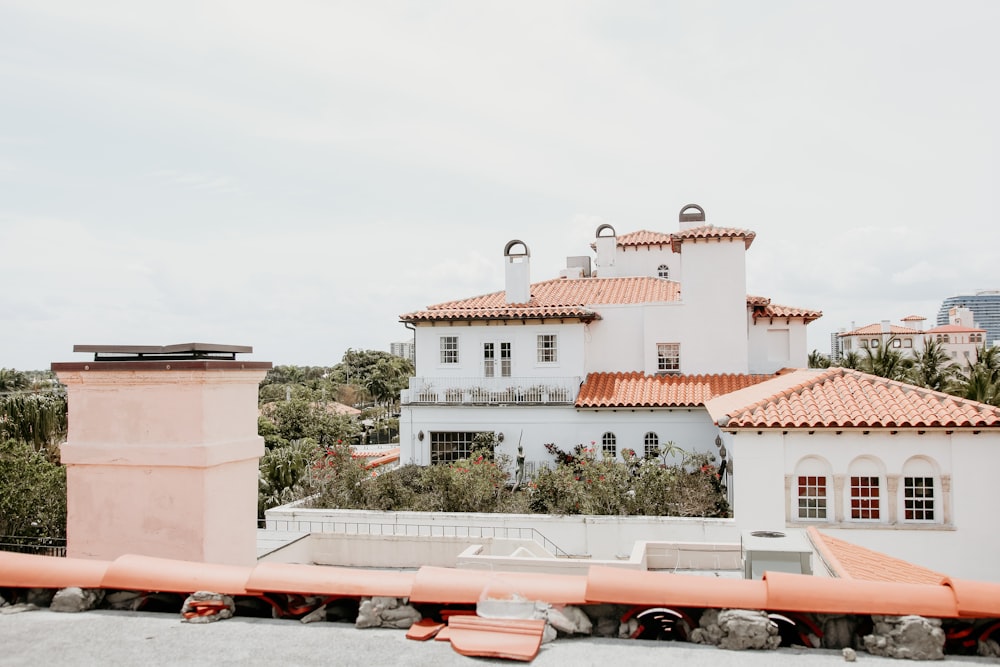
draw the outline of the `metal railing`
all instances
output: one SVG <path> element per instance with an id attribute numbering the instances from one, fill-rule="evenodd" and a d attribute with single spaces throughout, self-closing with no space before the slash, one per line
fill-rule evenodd
<path id="1" fill-rule="evenodd" d="M 260 527 L 268 530 L 309 533 L 338 533 L 348 535 L 422 537 L 449 537 L 479 539 L 491 538 L 532 540 L 537 542 L 556 557 L 569 558 L 574 557 L 547 538 L 535 528 L 500 526 L 484 526 L 429 524 L 409 524 L 347 521 L 306 521 L 271 519 L 266 519 L 259 522 Z"/>
<path id="2" fill-rule="evenodd" d="M 516 404 L 570 404 L 575 401 L 580 387 L 581 377 L 515 377 L 469 378 L 417 377 L 410 378 L 409 388 L 401 392 L 401 403 L 407 404 L 432 403 L 483 405 Z"/>
<path id="3" fill-rule="evenodd" d="M 66 538 L 11 536 L 0 536 L 0 551 L 4 551 L 37 555 L 44 555 L 62 557 L 66 556 Z"/>

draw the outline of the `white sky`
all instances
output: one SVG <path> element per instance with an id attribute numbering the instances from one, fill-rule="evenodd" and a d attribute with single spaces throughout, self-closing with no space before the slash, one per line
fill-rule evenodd
<path id="1" fill-rule="evenodd" d="M 920 313 L 932 321 L 944 297 L 1000 286 L 1000 156 L 1000 2 L 987 1 L 673 2 L 333 2 L 0 0 L 0 365 L 27 370 L 78 359 L 73 343 L 168 344 L 193 341 L 254 345 L 253 359 L 300 365 L 334 365 L 348 347 L 381 349 L 410 337 L 397 315 L 434 303 L 503 289 L 502 250 L 508 239 L 522 238 L 531 249 L 533 281 L 555 277 L 569 255 L 587 254 L 597 224 L 608 221 L 621 233 L 641 229 L 675 231 L 680 207 L 699 202 L 714 225 L 750 228 L 758 234 L 748 256 L 748 291 L 780 303 L 825 311 L 810 327 L 809 347 L 827 351 L 832 330 Z"/>

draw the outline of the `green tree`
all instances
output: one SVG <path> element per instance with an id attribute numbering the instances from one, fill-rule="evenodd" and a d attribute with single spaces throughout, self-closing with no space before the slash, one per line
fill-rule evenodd
<path id="1" fill-rule="evenodd" d="M 966 367 L 956 377 L 950 386 L 950 393 L 972 400 L 1000 407 L 1000 348 L 984 346 L 977 351 L 977 358 L 975 362 L 969 362 Z"/>
<path id="2" fill-rule="evenodd" d="M 28 376 L 24 373 L 11 368 L 0 368 L 0 393 L 4 393 L 18 391 L 26 389 L 29 385 Z"/>
<path id="3" fill-rule="evenodd" d="M 66 492 L 65 469 L 49 459 L 27 442 L 8 439 L 0 441 L 0 535 L 27 537 L 65 537 L 66 513 Z"/>
<path id="4" fill-rule="evenodd" d="M 897 339 L 893 337 L 883 343 L 880 347 L 876 348 L 874 352 L 870 349 L 865 349 L 865 356 L 860 365 L 860 370 L 875 375 L 892 380 L 903 381 L 908 379 L 910 368 L 913 364 L 913 360 L 905 356 L 898 350 L 892 347 L 892 342 Z"/>
<path id="5" fill-rule="evenodd" d="M 265 406 L 258 420 L 258 432 L 265 438 L 265 442 L 269 447 L 280 446 L 295 440 L 310 438 L 321 447 L 328 448 L 340 443 L 355 442 L 360 434 L 360 426 L 349 417 L 335 413 L 319 402 L 311 401 L 306 397 L 300 396 L 288 401 L 276 401 Z"/>
<path id="6" fill-rule="evenodd" d="M 830 361 L 829 357 L 814 349 L 808 356 L 808 368 L 830 368 Z"/>
<path id="7" fill-rule="evenodd" d="M 10 438 L 29 443 L 37 450 L 53 449 L 57 443 L 65 437 L 67 426 L 67 403 L 64 395 L 51 393 L 14 393 L 0 396 L 0 439 Z"/>
<path id="8" fill-rule="evenodd" d="M 939 341 L 927 337 L 924 342 L 923 350 L 917 354 L 910 372 L 911 380 L 916 384 L 937 391 L 945 391 L 955 375 L 956 368 Z"/>
<path id="9" fill-rule="evenodd" d="M 857 352 L 852 350 L 842 357 L 838 365 L 840 367 L 857 370 L 861 369 L 863 361 L 861 357 Z"/>

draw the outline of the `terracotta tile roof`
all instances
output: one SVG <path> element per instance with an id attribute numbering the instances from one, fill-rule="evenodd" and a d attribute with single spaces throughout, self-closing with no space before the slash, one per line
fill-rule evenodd
<path id="1" fill-rule="evenodd" d="M 970 333 L 985 332 L 985 329 L 977 327 L 969 327 L 953 324 L 946 325 L 943 325 L 929 329 L 923 332 L 925 334 L 948 333 Z"/>
<path id="2" fill-rule="evenodd" d="M 617 236 L 616 240 L 617 246 L 622 247 L 655 246 L 664 246 L 671 245 L 672 241 L 672 234 L 643 230 L 637 231 Z"/>
<path id="3" fill-rule="evenodd" d="M 748 295 L 747 300 L 748 307 L 752 308 L 752 316 L 754 320 L 758 319 L 777 318 L 803 318 L 806 322 L 810 322 L 822 317 L 822 311 L 808 309 L 771 303 L 769 298 L 758 296 Z"/>
<path id="4" fill-rule="evenodd" d="M 939 585 L 946 579 L 945 575 L 912 563 L 838 539 L 822 533 L 814 527 L 809 527 L 807 532 L 817 551 L 838 578 L 872 581 Z"/>
<path id="5" fill-rule="evenodd" d="M 730 410 L 725 416 L 727 428 L 978 428 L 986 427 L 1000 428 L 1000 408 L 844 368 L 835 368 L 819 373 L 793 373 L 786 380 L 802 377 L 803 381 L 750 404 Z"/>
<path id="6" fill-rule="evenodd" d="M 915 321 L 924 321 L 928 318 L 918 315 L 911 315 L 900 319 L 904 322 Z"/>
<path id="7" fill-rule="evenodd" d="M 480 296 L 433 305 L 426 310 L 401 315 L 400 320 L 405 322 L 447 320 L 528 318 L 535 319 L 546 317 L 579 317 L 583 319 L 598 319 L 600 315 L 586 306 L 609 304 L 630 304 L 677 301 L 680 297 L 680 283 L 653 277 L 594 278 L 571 279 L 560 278 L 532 284 L 530 301 L 526 304 L 506 304 L 504 290 Z"/>
<path id="8" fill-rule="evenodd" d="M 846 332 L 838 334 L 841 337 L 847 336 L 868 335 L 877 335 L 883 333 L 881 323 L 875 323 Z M 909 335 L 927 333 L 917 329 L 895 325 L 890 325 L 888 334 L 897 335 Z"/>
<path id="9" fill-rule="evenodd" d="M 638 372 L 620 373 L 589 373 L 574 404 L 578 408 L 645 407 L 680 407 L 701 405 L 716 396 L 734 391 L 771 379 L 773 375 L 718 374 L 714 375 L 674 375 L 652 376 Z"/>
<path id="10" fill-rule="evenodd" d="M 674 252 L 680 253 L 682 241 L 718 239 L 744 239 L 745 246 L 748 250 L 755 237 L 755 232 L 736 228 L 716 227 L 712 225 L 704 225 L 671 234 L 671 244 Z"/>

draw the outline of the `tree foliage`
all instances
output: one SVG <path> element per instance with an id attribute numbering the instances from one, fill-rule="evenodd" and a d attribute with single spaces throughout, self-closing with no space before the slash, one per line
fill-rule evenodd
<path id="1" fill-rule="evenodd" d="M 28 442 L 11 439 L 0 440 L 0 535 L 27 537 L 64 537 L 66 521 L 66 487 L 65 468 L 50 460 Z"/>
<path id="2" fill-rule="evenodd" d="M 54 453 L 56 444 L 65 438 L 67 427 L 67 404 L 65 395 L 52 393 L 15 393 L 0 396 L 0 439 L 14 439 L 28 443 L 38 450 L 50 450 Z"/>

